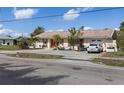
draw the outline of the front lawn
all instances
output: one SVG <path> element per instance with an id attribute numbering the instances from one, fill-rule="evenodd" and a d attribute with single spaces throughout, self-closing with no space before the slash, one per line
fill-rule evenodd
<path id="1" fill-rule="evenodd" d="M 23 58 L 32 58 L 45 59 L 59 59 L 63 57 L 64 56 L 59 55 L 55 55 L 45 54 L 41 54 L 27 53 L 19 53 L 15 54 L 8 54 L 9 56 Z"/>
<path id="2" fill-rule="evenodd" d="M 0 45 L 0 50 L 18 50 L 20 48 L 16 45 Z"/>
<path id="3" fill-rule="evenodd" d="M 102 55 L 104 57 L 124 57 L 124 52 L 119 51 L 117 52 L 107 52 Z"/>
<path id="4" fill-rule="evenodd" d="M 124 60 L 118 60 L 106 59 L 98 58 L 96 58 L 92 60 L 93 62 L 99 64 L 103 64 L 113 66 L 117 66 L 124 67 Z"/>
<path id="5" fill-rule="evenodd" d="M 32 48 L 24 49 L 20 49 L 19 46 L 15 45 L 0 45 L 0 50 L 37 50 L 42 48 Z"/>

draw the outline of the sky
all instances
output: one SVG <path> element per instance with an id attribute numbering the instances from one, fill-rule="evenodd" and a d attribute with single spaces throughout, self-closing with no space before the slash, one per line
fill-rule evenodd
<path id="1" fill-rule="evenodd" d="M 84 13 L 79 14 L 78 13 L 82 12 L 91 11 L 99 9 L 103 9 L 106 7 L 96 7 L 98 8 L 92 7 L 2 7 L 0 9 L 0 21 L 7 20 L 15 19 L 15 20 L 28 18 L 41 17 L 60 14 L 63 16 L 56 17 L 52 17 L 41 19 L 30 20 L 26 20 L 10 22 L 0 22 L 0 35 L 10 35 L 14 37 L 17 37 L 22 35 L 23 34 L 25 36 L 29 36 L 31 32 L 33 32 L 36 27 L 40 26 L 45 28 L 45 31 L 51 31 L 49 32 L 56 31 L 67 31 L 69 28 L 74 27 L 78 29 L 82 26 L 85 26 L 85 29 L 96 29 L 113 28 L 111 29 L 117 28 L 115 29 L 119 28 L 121 22 L 124 21 L 124 8 L 117 9 L 113 10 L 103 11 L 96 12 Z M 67 15 L 71 13 L 77 13 L 77 14 Z"/>

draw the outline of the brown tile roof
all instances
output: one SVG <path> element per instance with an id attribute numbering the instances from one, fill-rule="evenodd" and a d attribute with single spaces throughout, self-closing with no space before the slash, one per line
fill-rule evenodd
<path id="1" fill-rule="evenodd" d="M 110 29 L 105 30 L 105 29 L 101 30 L 93 30 L 83 31 L 84 33 L 82 37 L 85 38 L 111 38 L 114 32 L 114 30 Z"/>
<path id="2" fill-rule="evenodd" d="M 107 30 L 103 29 L 101 30 L 87 30 L 83 31 L 82 30 L 83 34 L 81 37 L 82 38 L 111 38 L 113 34 L 114 30 L 110 29 L 105 29 Z M 54 35 L 59 34 L 62 38 L 66 38 L 71 34 L 67 31 L 63 31 L 65 32 L 45 32 L 41 34 L 37 35 L 38 37 L 43 38 L 49 38 L 49 39 L 53 38 Z"/>
<path id="3" fill-rule="evenodd" d="M 71 34 L 69 32 L 65 31 L 61 32 L 45 32 L 41 34 L 37 35 L 38 37 L 43 38 L 53 38 L 54 35 L 59 34 L 62 38 L 66 38 Z"/>

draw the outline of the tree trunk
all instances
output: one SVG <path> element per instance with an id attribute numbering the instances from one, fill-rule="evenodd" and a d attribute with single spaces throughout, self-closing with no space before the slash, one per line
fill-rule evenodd
<path id="1" fill-rule="evenodd" d="M 35 49 L 35 44 L 33 44 L 33 48 Z"/>

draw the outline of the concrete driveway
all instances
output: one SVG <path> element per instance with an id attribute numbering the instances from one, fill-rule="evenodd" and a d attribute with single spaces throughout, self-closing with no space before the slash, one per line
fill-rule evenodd
<path id="1" fill-rule="evenodd" d="M 75 59 L 89 60 L 93 60 L 91 59 L 96 58 L 100 56 L 102 54 L 96 53 L 90 53 L 90 54 L 85 51 L 79 51 L 65 50 L 59 50 L 45 49 L 38 49 L 34 50 L 21 50 L 7 51 L 0 51 L 0 53 L 15 53 L 19 52 L 26 53 L 30 53 L 45 54 L 59 55 L 63 55 L 64 57 L 65 58 L 70 59 L 74 59 L 77 60 Z"/>
<path id="2" fill-rule="evenodd" d="M 88 84 L 92 85 L 95 84 L 100 85 L 107 84 L 124 84 L 124 68 L 114 67 L 107 66 L 91 63 L 93 62 L 87 61 L 72 60 L 62 59 L 32 59 L 9 57 L 5 55 L 1 54 L 0 55 L 0 84 L 3 85 L 44 85 L 83 85 Z"/>

